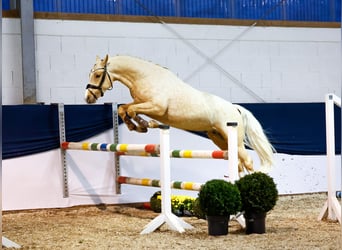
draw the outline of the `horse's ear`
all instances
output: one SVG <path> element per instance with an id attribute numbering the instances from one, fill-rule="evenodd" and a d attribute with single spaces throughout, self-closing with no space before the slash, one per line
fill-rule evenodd
<path id="1" fill-rule="evenodd" d="M 100 58 L 97 54 L 96 56 L 96 61 L 99 61 L 100 59 Z"/>
<path id="2" fill-rule="evenodd" d="M 109 56 L 107 53 L 104 59 L 103 64 L 106 65 L 108 61 Z"/>

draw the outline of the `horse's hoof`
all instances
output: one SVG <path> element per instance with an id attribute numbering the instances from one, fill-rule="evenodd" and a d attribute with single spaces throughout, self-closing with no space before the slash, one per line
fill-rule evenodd
<path id="1" fill-rule="evenodd" d="M 147 128 L 143 127 L 137 127 L 136 130 L 137 132 L 141 133 L 145 133 L 149 130 Z"/>
<path id="2" fill-rule="evenodd" d="M 245 172 L 239 172 L 238 174 L 240 179 L 241 178 L 243 177 L 247 174 Z"/>
<path id="3" fill-rule="evenodd" d="M 127 125 L 127 126 L 130 131 L 137 130 L 136 126 L 133 124 L 129 125 Z"/>

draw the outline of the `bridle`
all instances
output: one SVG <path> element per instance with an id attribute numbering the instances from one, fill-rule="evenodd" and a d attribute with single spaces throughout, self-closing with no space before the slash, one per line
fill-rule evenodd
<path id="1" fill-rule="evenodd" d="M 91 70 L 91 73 L 93 73 L 98 70 L 104 70 L 99 85 L 87 84 L 86 89 L 91 93 L 93 97 L 97 100 L 97 99 L 96 95 L 89 89 L 96 89 L 100 91 L 101 95 L 101 98 L 104 94 L 103 89 L 102 90 L 102 85 L 104 84 L 106 77 L 107 76 L 108 76 L 111 86 L 108 90 L 111 90 L 113 88 L 113 84 L 110 76 L 107 70 L 107 66 L 106 65 L 102 68 L 99 68 Z"/>

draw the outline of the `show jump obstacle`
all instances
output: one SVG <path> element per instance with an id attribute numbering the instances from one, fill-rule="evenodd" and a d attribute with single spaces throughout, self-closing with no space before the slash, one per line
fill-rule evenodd
<path id="1" fill-rule="evenodd" d="M 319 215 L 318 220 L 322 220 L 324 218 L 331 220 L 338 220 L 341 224 L 341 206 L 336 197 L 336 185 L 335 176 L 336 178 L 335 171 L 336 167 L 335 158 L 335 139 L 334 116 L 334 105 L 341 107 L 341 99 L 333 94 L 327 94 L 325 97 L 325 103 L 326 125 L 326 136 L 327 158 L 327 169 L 328 191 L 328 198 L 326 202 Z"/>
<path id="2" fill-rule="evenodd" d="M 161 226 L 165 223 L 169 225 L 171 229 L 181 233 L 193 227 L 172 213 L 171 208 L 171 188 L 199 191 L 202 184 L 193 182 L 171 181 L 170 158 L 197 158 L 220 159 L 229 159 L 228 164 L 228 181 L 233 182 L 239 178 L 238 173 L 238 159 L 236 122 L 227 123 L 227 127 L 229 139 L 228 144 L 229 151 L 191 150 L 170 150 L 170 145 L 169 126 L 165 125 L 160 125 L 160 144 L 118 144 L 116 139 L 115 144 L 99 143 L 66 142 L 65 138 L 64 123 L 64 105 L 59 105 L 61 136 L 61 144 L 64 184 L 64 196 L 68 197 L 66 161 L 65 150 L 77 150 L 115 152 L 117 156 L 123 155 L 128 156 L 145 156 L 160 157 L 160 180 L 154 180 L 146 178 L 139 178 L 120 176 L 120 172 L 118 168 L 116 170 L 116 179 L 118 184 L 126 184 L 148 186 L 157 187 L 161 187 L 162 197 L 162 210 L 160 215 L 147 224 L 141 234 L 151 233 Z M 243 218 L 239 217 L 237 219 L 240 224 L 244 227 L 244 222 Z M 116 115 L 113 104 L 113 120 Z M 114 127 L 118 127 L 114 120 Z"/>

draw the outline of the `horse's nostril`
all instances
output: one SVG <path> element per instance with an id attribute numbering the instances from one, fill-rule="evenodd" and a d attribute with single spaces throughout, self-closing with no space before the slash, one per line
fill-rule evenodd
<path id="1" fill-rule="evenodd" d="M 93 99 L 92 101 L 92 96 L 90 95 L 89 94 L 88 90 L 85 91 L 84 99 L 86 103 L 91 103 L 95 101 Z"/>
<path id="2" fill-rule="evenodd" d="M 93 97 L 89 95 L 85 97 L 85 99 L 86 103 L 91 104 L 96 102 L 96 99 Z"/>

